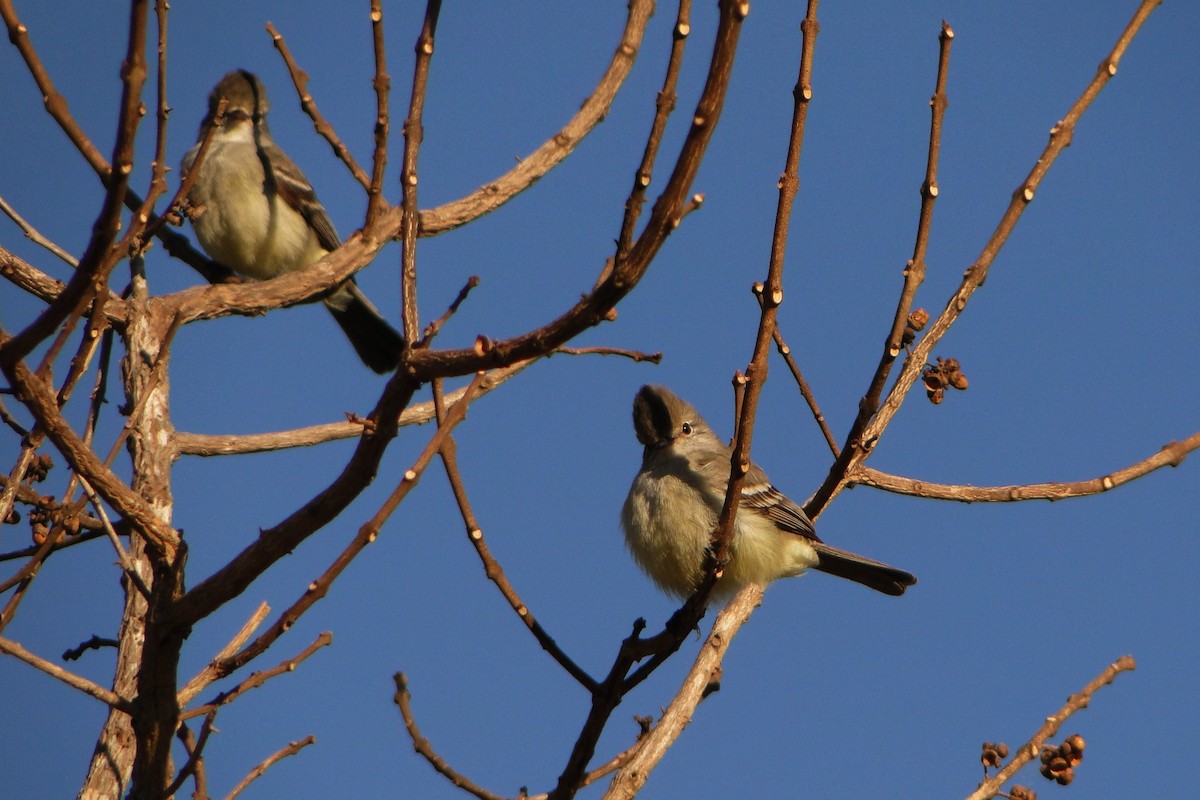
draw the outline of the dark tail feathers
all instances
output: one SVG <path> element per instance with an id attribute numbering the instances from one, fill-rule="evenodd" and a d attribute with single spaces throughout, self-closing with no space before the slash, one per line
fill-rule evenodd
<path id="1" fill-rule="evenodd" d="M 813 547 L 818 551 L 819 562 L 814 568 L 820 571 L 856 582 L 888 595 L 897 596 L 904 594 L 908 587 L 915 584 L 917 580 L 912 574 L 894 567 L 828 545 L 821 542 L 812 542 Z"/>

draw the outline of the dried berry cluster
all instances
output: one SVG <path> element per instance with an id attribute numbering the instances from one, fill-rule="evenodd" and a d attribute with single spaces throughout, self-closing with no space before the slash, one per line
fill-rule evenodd
<path id="1" fill-rule="evenodd" d="M 62 507 L 47 505 L 30 509 L 29 517 L 32 539 L 35 544 L 40 546 L 46 539 L 55 527 L 62 527 L 68 535 L 75 535 L 79 533 L 81 526 L 81 520 L 78 514 L 70 514 Z"/>
<path id="2" fill-rule="evenodd" d="M 932 403 L 939 404 L 943 401 L 945 388 L 964 390 L 968 388 L 968 380 L 961 371 L 959 363 L 955 358 L 945 359 L 937 357 L 937 365 L 927 364 L 922 372 L 922 378 L 927 390 L 927 395 Z"/>
<path id="3" fill-rule="evenodd" d="M 1045 747 L 1041 754 L 1041 774 L 1049 780 L 1053 780 L 1064 786 L 1072 782 L 1074 775 L 1074 768 L 1081 762 L 1085 745 L 1084 739 L 1078 734 L 1073 734 L 1056 747 Z"/>
<path id="4" fill-rule="evenodd" d="M 1014 785 L 1008 794 L 1009 800 L 1037 800 L 1037 796 L 1035 792 L 1027 787 L 1019 785 Z"/>
<path id="5" fill-rule="evenodd" d="M 24 479 L 30 483 L 41 482 L 46 479 L 50 470 L 53 466 L 53 460 L 50 455 L 42 453 L 32 460 L 26 469 Z"/>
<path id="6" fill-rule="evenodd" d="M 984 742 L 982 746 L 981 761 L 985 769 L 990 768 L 999 768 L 1003 759 L 1007 758 L 1009 754 L 1009 750 L 1006 744 L 1000 743 Z"/>
<path id="7" fill-rule="evenodd" d="M 929 313 L 924 309 L 919 308 L 909 313 L 906 322 L 906 326 L 902 338 L 902 346 L 906 348 L 914 342 L 916 333 L 922 330 L 928 322 L 929 318 Z"/>

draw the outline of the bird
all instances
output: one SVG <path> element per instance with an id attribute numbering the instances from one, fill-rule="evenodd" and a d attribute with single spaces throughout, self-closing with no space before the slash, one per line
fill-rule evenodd
<path id="1" fill-rule="evenodd" d="M 217 122 L 220 100 L 227 102 L 187 197 L 192 226 L 202 247 L 210 258 L 251 280 L 265 280 L 307 268 L 341 245 L 335 228 L 307 178 L 291 158 L 272 140 L 267 123 L 268 101 L 265 86 L 255 74 L 241 69 L 226 73 L 209 94 L 208 109 L 194 145 L 183 158 L 182 169 L 185 176 L 191 171 L 210 127 Z M 405 341 L 361 291 L 352 276 L 322 299 L 364 363 L 379 374 L 396 369 Z"/>
<path id="2" fill-rule="evenodd" d="M 633 481 L 620 515 L 627 546 L 643 571 L 666 593 L 681 598 L 689 597 L 703 581 L 705 558 L 727 491 L 732 449 L 718 438 L 696 409 L 664 386 L 646 385 L 637 392 L 633 405 L 633 424 L 639 442 L 644 446 L 641 467 Z M 752 462 L 746 474 L 729 548 L 729 559 L 710 596 L 727 597 L 748 582 L 764 587 L 778 578 L 793 577 L 813 569 L 856 582 L 888 595 L 900 596 L 917 580 L 904 570 L 825 544 L 816 534 L 811 520 L 799 506 L 773 486 L 764 471 Z"/>

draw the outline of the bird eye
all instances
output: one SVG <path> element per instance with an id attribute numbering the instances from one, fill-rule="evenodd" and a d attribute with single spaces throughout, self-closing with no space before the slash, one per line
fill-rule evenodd
<path id="1" fill-rule="evenodd" d="M 690 422 L 684 422 L 681 427 L 681 430 L 684 435 L 689 435 L 694 431 Z"/>

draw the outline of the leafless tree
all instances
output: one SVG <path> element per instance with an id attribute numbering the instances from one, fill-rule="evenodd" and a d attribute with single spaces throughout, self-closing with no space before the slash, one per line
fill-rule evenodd
<path id="1" fill-rule="evenodd" d="M 0 518 L 21 507 L 34 523 L 35 545 L 3 554 L 17 569 L 4 580 L 0 632 L 12 620 L 43 563 L 66 547 L 113 548 L 126 600 L 115 639 L 89 641 L 78 649 L 115 645 L 118 657 L 110 685 L 102 686 L 0 635 L 0 650 L 90 696 L 110 708 L 80 797 L 162 798 L 193 781 L 195 797 L 208 797 L 203 754 L 220 709 L 328 645 L 327 634 L 272 666 L 245 674 L 317 602 L 381 529 L 436 459 L 446 472 L 471 541 L 491 581 L 540 645 L 591 697 L 591 708 L 549 797 L 570 798 L 582 787 L 615 773 L 606 797 L 633 797 L 707 694 L 733 636 L 758 604 L 760 589 L 748 586 L 718 615 L 675 699 L 627 750 L 597 765 L 597 743 L 622 698 L 679 649 L 704 616 L 709 591 L 726 555 L 772 343 L 798 383 L 830 447 L 830 473 L 805 509 L 815 518 L 846 486 L 867 485 L 918 497 L 1003 502 L 1094 494 L 1180 461 L 1200 444 L 1198 432 L 1129 467 L 1091 481 L 998 487 L 936 485 L 878 471 L 865 462 L 918 381 L 934 401 L 966 382 L 954 361 L 931 362 L 936 345 L 960 316 L 1085 111 L 1113 75 L 1133 36 L 1158 3 L 1144 1 L 1015 190 L 997 226 L 943 309 L 931 314 L 915 307 L 938 189 L 938 161 L 953 29 L 943 23 L 932 111 L 927 169 L 915 242 L 888 336 L 850 432 L 839 441 L 828 427 L 776 323 L 793 200 L 796 194 L 818 29 L 816 0 L 808 4 L 769 266 L 757 293 L 762 314 L 747 366 L 735 382 L 738 422 L 726 503 L 713 542 L 708 582 L 660 631 L 648 635 L 641 620 L 618 646 L 608 673 L 597 677 L 580 666 L 540 624 L 489 550 L 457 464 L 454 432 L 474 400 L 516 378 L 531 362 L 566 351 L 574 337 L 608 319 L 651 267 L 664 242 L 702 201 L 692 183 L 721 116 L 747 3 L 722 0 L 704 88 L 693 105 L 679 150 L 664 153 L 664 132 L 677 104 L 676 83 L 690 33 L 690 2 L 679 2 L 667 67 L 616 243 L 591 291 L 543 326 L 500 341 L 480 337 L 471 349 L 438 349 L 434 337 L 474 286 L 469 283 L 445 314 L 423 327 L 416 294 L 419 239 L 449 232 L 490 213 L 557 166 L 605 115 L 641 49 L 652 2 L 630 0 L 627 21 L 605 73 L 579 111 L 528 158 L 469 195 L 439 207 L 419 209 L 417 178 L 427 77 L 431 68 L 440 3 L 430 0 L 416 44 L 416 66 L 403 131 L 398 203 L 385 193 L 392 110 L 381 0 L 372 2 L 377 102 L 374 152 L 369 166 L 359 166 L 306 90 L 307 78 L 277 31 L 270 29 L 306 110 L 368 197 L 361 229 L 309 270 L 260 283 L 241 282 L 192 247 L 170 224 L 188 187 L 166 179 L 166 4 L 133 0 L 116 145 L 106 158 L 72 116 L 10 0 L 0 0 L 0 14 L 52 116 L 107 189 L 85 251 L 75 260 L 5 206 L 24 231 L 71 266 L 63 282 L 0 246 L 0 269 L 9 284 L 42 300 L 43 311 L 23 329 L 0 331 L 0 365 L 19 411 L 3 410 L 9 436 L 20 443 L 0 497 Z M 231 437 L 175 431 L 171 414 L 171 342 L 183 325 L 233 315 L 256 315 L 315 299 L 358 271 L 396 240 L 401 250 L 402 328 L 409 346 L 366 417 L 302 429 Z M 244 543 L 240 552 L 211 574 L 187 580 L 188 538 L 172 524 L 172 467 L 180 457 L 228 455 L 315 445 L 354 438 L 354 450 L 333 481 L 281 521 Z M 436 429 L 393 491 L 345 548 L 281 613 L 262 606 L 196 676 L 180 675 L 180 652 L 189 633 L 341 514 L 375 477 L 381 459 L 400 427 L 436 420 Z M 1122 658 L 1086 688 L 972 796 L 991 797 L 1100 686 L 1134 664 Z M 154 242 L 205 277 L 208 283 L 163 296 L 148 293 L 142 264 Z M 482 799 L 499 797 L 459 772 L 420 734 L 404 677 L 397 673 L 395 701 L 418 752 L 464 791 Z M 157 145 L 152 179 L 141 195 L 129 184 L 144 98 L 152 97 Z M 114 355 L 120 355 L 124 425 L 113 442 L 95 436 Z M 54 495 L 40 494 L 53 451 L 70 473 Z M 233 796 L 271 764 L 311 743 L 311 736 L 277 752 L 229 794 Z M 212 684 L 238 674 L 241 681 L 204 702 L 198 699 Z M 129 265 L 129 291 L 110 289 L 121 265 Z M 67 406 L 82 406 L 83 428 L 68 421 Z M 114 465 L 124 448 L 130 455 L 129 479 Z M 467 377 L 469 384 L 444 392 L 443 380 Z M 433 401 L 413 400 L 426 384 L 433 387 Z M 639 360 L 654 355 L 612 350 Z"/>

